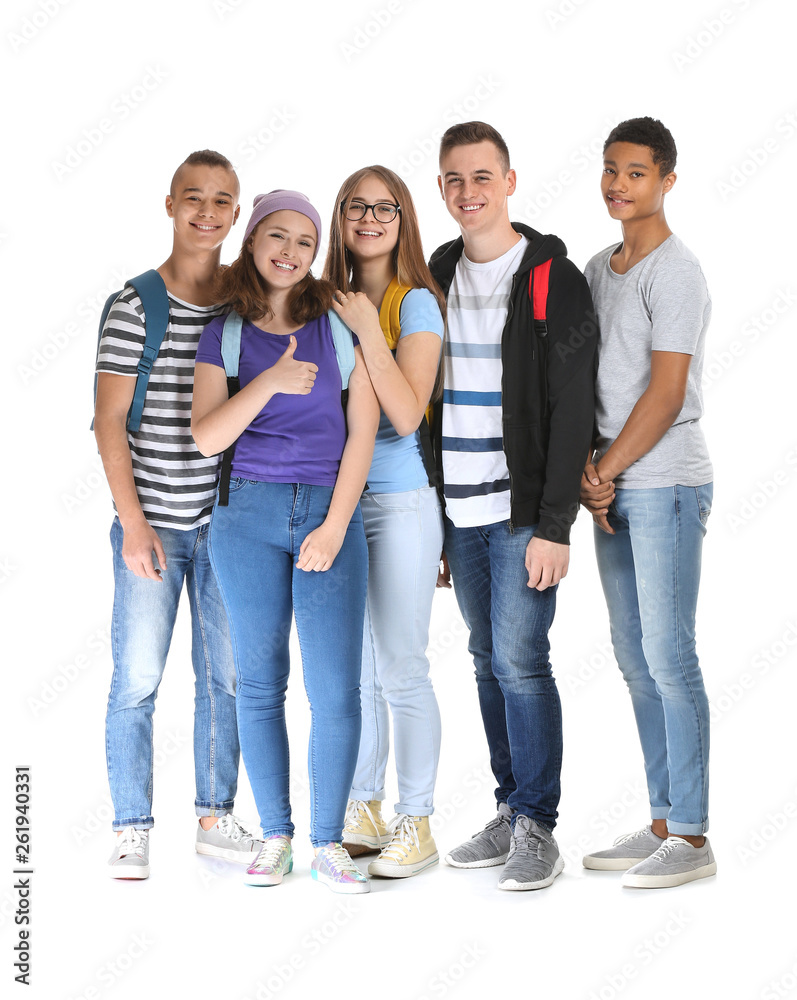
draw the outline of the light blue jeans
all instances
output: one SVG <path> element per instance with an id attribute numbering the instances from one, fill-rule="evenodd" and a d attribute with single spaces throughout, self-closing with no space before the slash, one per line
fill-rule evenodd
<path id="1" fill-rule="evenodd" d="M 652 819 L 666 819 L 670 834 L 701 836 L 708 828 L 709 707 L 695 644 L 695 617 L 701 567 L 701 550 L 713 494 L 713 483 L 698 487 L 679 486 L 653 489 L 618 489 L 608 516 L 615 536 L 594 528 L 598 567 L 608 607 L 615 655 L 629 689 L 644 756 Z"/>
<path id="2" fill-rule="evenodd" d="M 295 567 L 303 540 L 326 519 L 333 488 L 294 483 L 267 483 L 235 478 L 230 483 L 229 506 L 214 508 L 210 536 L 211 557 L 228 613 L 238 676 L 237 710 L 242 753 L 265 837 L 277 834 L 293 836 L 289 790 L 290 759 L 285 714 L 285 698 L 290 671 L 289 644 L 292 617 L 296 622 L 305 688 L 310 705 L 311 721 L 308 761 L 311 798 L 311 841 L 315 847 L 341 840 L 348 793 L 351 786 L 360 734 L 360 703 L 359 680 L 367 574 L 367 552 L 359 506 L 354 510 L 342 546 L 329 570 L 310 573 Z"/>
<path id="3" fill-rule="evenodd" d="M 192 624 L 192 658 L 195 677 L 194 748 L 197 816 L 223 815 L 232 810 L 237 784 L 239 749 L 235 702 L 235 670 L 225 612 L 208 556 L 208 524 L 189 530 L 157 528 L 168 562 L 160 583 L 134 575 L 122 559 L 123 530 L 117 517 L 111 527 L 115 589 L 112 622 L 113 673 L 106 717 L 106 752 L 109 782 L 115 815 L 113 828 L 118 831 L 129 825 L 142 829 L 152 828 L 153 744 L 153 712 L 159 684 L 162 678 L 184 582 L 188 593 Z"/>
<path id="4" fill-rule="evenodd" d="M 399 800 L 394 811 L 417 816 L 431 815 L 441 739 L 440 713 L 430 678 L 426 652 L 431 611 L 443 542 L 442 514 L 436 489 L 428 487 L 405 492 L 363 495 L 361 503 L 369 556 L 368 594 L 364 627 L 361 683 L 362 733 L 351 798 L 383 801 L 389 742 L 388 704 L 392 713 Z"/>

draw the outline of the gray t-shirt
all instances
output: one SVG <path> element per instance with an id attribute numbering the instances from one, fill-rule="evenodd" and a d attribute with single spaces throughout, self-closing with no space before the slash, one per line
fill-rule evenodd
<path id="1" fill-rule="evenodd" d="M 660 441 L 616 478 L 616 486 L 627 488 L 654 488 L 678 485 L 699 486 L 713 481 L 712 465 L 699 421 L 703 411 L 701 384 L 706 332 L 711 312 L 711 301 L 699 262 L 676 235 L 672 235 L 625 274 L 614 273 L 609 262 L 619 243 L 605 249 L 591 258 L 584 271 L 590 287 L 600 328 L 596 390 L 597 450 L 601 456 L 615 440 L 650 380 L 651 350 L 692 354 L 682 411 Z"/>

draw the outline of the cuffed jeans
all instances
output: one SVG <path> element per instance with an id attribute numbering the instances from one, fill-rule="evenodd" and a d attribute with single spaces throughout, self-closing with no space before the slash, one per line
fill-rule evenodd
<path id="1" fill-rule="evenodd" d="M 359 682 L 367 576 L 367 551 L 359 506 L 354 510 L 344 541 L 331 568 L 324 572 L 306 572 L 295 567 L 303 540 L 326 518 L 333 491 L 331 487 L 259 482 L 233 478 L 230 485 L 229 506 L 214 508 L 210 536 L 211 556 L 229 618 L 238 678 L 237 707 L 242 754 L 259 814 L 264 837 L 280 834 L 293 837 L 289 791 L 289 752 L 285 713 L 285 698 L 289 674 L 289 641 L 292 615 L 296 622 L 306 692 L 310 703 L 311 725 L 308 761 L 311 797 L 311 839 L 314 847 L 341 840 L 345 811 L 356 760 L 361 727 Z"/>
<path id="2" fill-rule="evenodd" d="M 595 528 L 597 562 L 609 611 L 614 653 L 629 689 L 644 756 L 652 819 L 665 819 L 670 834 L 699 836 L 708 829 L 709 707 L 696 651 L 695 616 L 700 576 L 702 543 L 713 496 L 713 484 L 697 487 L 679 486 L 651 489 L 617 489 L 608 517 L 614 536 Z"/>
<path id="3" fill-rule="evenodd" d="M 540 591 L 527 587 L 526 548 L 534 533 L 534 527 L 516 527 L 510 531 L 508 522 L 460 529 L 445 518 L 445 546 L 457 601 L 470 634 L 468 648 L 474 660 L 480 707 L 490 753 L 491 767 L 497 782 L 496 801 L 507 803 L 514 813 L 528 816 L 550 831 L 555 827 L 559 800 L 562 753 L 562 722 L 559 696 L 549 660 L 548 632 L 555 614 L 556 586 Z"/>
<path id="4" fill-rule="evenodd" d="M 117 517 L 111 527 L 115 589 L 112 622 L 113 673 L 106 717 L 106 750 L 109 781 L 115 816 L 113 827 L 116 831 L 130 825 L 140 829 L 152 828 L 153 752 L 153 715 L 156 696 L 164 670 L 184 581 L 188 592 L 192 626 L 192 659 L 195 677 L 194 748 L 196 787 L 195 811 L 198 816 L 222 815 L 232 810 L 237 784 L 239 749 L 235 704 L 235 671 L 226 616 L 209 559 L 207 547 L 208 524 L 188 530 L 157 527 L 168 565 L 159 582 L 137 576 L 127 568 L 122 557 L 124 532 Z"/>
<path id="5" fill-rule="evenodd" d="M 440 502 L 436 490 L 427 486 L 413 491 L 364 495 L 361 504 L 369 557 L 368 591 L 363 642 L 361 685 L 362 733 L 351 798 L 383 801 L 389 742 L 388 704 L 392 715 L 399 797 L 395 812 L 421 816 L 431 815 L 441 739 L 440 713 L 430 678 L 426 652 L 431 611 L 443 542 Z"/>

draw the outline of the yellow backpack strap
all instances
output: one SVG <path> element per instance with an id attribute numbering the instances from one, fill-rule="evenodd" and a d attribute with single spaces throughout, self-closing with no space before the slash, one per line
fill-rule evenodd
<path id="1" fill-rule="evenodd" d="M 395 275 L 384 294 L 379 315 L 380 325 L 390 350 L 396 351 L 400 336 L 400 307 L 404 297 L 412 288 L 400 284 Z M 428 425 L 431 427 L 433 412 L 432 404 L 430 402 L 425 412 Z"/>
<path id="2" fill-rule="evenodd" d="M 411 290 L 409 286 L 401 285 L 395 275 L 385 292 L 382 302 L 379 315 L 381 327 L 390 351 L 396 351 L 400 335 L 400 307 L 405 295 Z"/>

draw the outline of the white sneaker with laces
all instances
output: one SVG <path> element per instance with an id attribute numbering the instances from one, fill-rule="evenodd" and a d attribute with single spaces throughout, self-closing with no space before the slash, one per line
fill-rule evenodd
<path id="1" fill-rule="evenodd" d="M 113 852 L 108 862 L 110 877 L 120 879 L 147 879 L 150 873 L 149 856 L 149 830 L 144 829 L 140 830 L 128 825 L 119 835 Z"/>
<path id="2" fill-rule="evenodd" d="M 195 847 L 197 852 L 203 855 L 221 858 L 228 861 L 250 865 L 255 861 L 263 846 L 263 841 L 256 839 L 233 814 L 229 813 L 219 818 L 216 824 L 207 831 L 198 823 Z"/>
<path id="3" fill-rule="evenodd" d="M 663 845 L 665 839 L 654 834 L 649 824 L 643 829 L 617 838 L 611 848 L 593 852 L 583 857 L 582 864 L 587 869 L 607 871 L 624 871 L 646 859 Z"/>
<path id="4" fill-rule="evenodd" d="M 671 834 L 653 854 L 626 871 L 621 883 L 625 887 L 648 888 L 672 887 L 717 874 L 717 865 L 707 837 L 702 847 L 695 847 L 681 837 Z"/>

